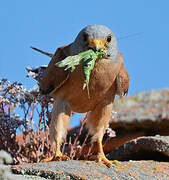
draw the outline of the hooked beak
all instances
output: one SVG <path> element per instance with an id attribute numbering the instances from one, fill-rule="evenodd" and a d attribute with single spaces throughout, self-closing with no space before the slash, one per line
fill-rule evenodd
<path id="1" fill-rule="evenodd" d="M 103 41 L 99 39 L 94 39 L 96 40 L 92 40 L 88 42 L 88 46 L 87 49 L 91 49 L 95 51 L 100 51 L 102 49 L 107 50 L 104 45 Z"/>

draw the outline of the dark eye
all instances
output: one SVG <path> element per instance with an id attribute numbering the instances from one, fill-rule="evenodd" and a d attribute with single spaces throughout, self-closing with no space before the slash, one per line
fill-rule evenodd
<path id="1" fill-rule="evenodd" d="M 112 38 L 111 36 L 108 36 L 106 40 L 109 44 L 110 43 Z"/>

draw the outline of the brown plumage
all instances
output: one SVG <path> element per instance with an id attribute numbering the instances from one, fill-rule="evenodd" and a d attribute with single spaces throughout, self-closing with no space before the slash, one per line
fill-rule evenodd
<path id="1" fill-rule="evenodd" d="M 117 88 L 117 92 L 116 92 L 120 97 L 124 97 L 123 96 L 128 94 L 129 84 L 129 76 L 127 71 L 123 63 L 120 70 L 120 71 L 116 78 Z M 121 59 L 123 55 L 120 53 Z"/>
<path id="2" fill-rule="evenodd" d="M 76 53 L 73 48 L 74 44 L 71 44 L 57 49 L 49 64 L 47 68 L 40 84 L 40 89 L 43 94 L 51 93 L 54 98 L 54 103 L 51 122 L 50 127 L 50 137 L 52 145 L 56 147 L 56 152 L 55 157 L 46 160 L 68 160 L 69 158 L 61 154 L 60 147 L 61 143 L 66 134 L 67 129 L 68 125 L 70 119 L 71 111 L 82 113 L 89 112 L 89 116 L 86 124 L 90 134 L 93 135 L 92 140 L 98 142 L 98 154 L 92 157 L 98 162 L 102 162 L 106 165 L 110 167 L 111 163 L 105 156 L 103 150 L 102 143 L 102 139 L 109 122 L 112 110 L 112 104 L 114 100 L 116 93 L 122 96 L 128 92 L 129 78 L 128 74 L 124 66 L 123 61 L 122 55 L 117 51 L 117 56 L 113 56 L 115 54 L 110 54 L 112 56 L 99 59 L 96 60 L 95 66 L 91 73 L 90 78 L 89 86 L 90 94 L 90 100 L 88 97 L 87 91 L 85 88 L 83 91 L 84 78 L 81 65 L 77 66 L 74 72 L 71 73 L 70 70 L 65 71 L 64 68 L 59 68 L 55 66 L 56 62 L 60 61 L 68 56 L 76 54 L 80 51 L 79 49 Z M 102 43 L 96 45 L 93 40 L 97 38 L 97 42 L 100 31 L 96 36 L 95 34 L 89 38 L 92 42 L 87 42 L 87 47 L 84 48 L 93 47 L 98 45 L 100 49 L 101 48 L 106 47 L 108 53 L 108 44 L 105 43 L 106 40 L 101 37 Z M 89 36 L 90 28 L 85 31 L 85 36 L 87 31 Z M 114 49 L 110 49 L 110 53 L 115 53 Z M 95 32 L 95 28 L 91 30 L 94 34 Z M 114 47 L 114 41 L 112 44 L 110 48 Z M 80 33 L 84 33 L 83 29 Z M 80 35 L 76 40 L 82 36 Z"/>

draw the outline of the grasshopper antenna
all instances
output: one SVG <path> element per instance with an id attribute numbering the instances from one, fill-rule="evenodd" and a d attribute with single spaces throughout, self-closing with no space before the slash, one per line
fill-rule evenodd
<path id="1" fill-rule="evenodd" d="M 117 38 L 117 40 L 120 40 L 133 37 L 139 36 L 143 34 L 144 33 L 139 32 L 141 33 L 135 33 L 124 36 Z"/>

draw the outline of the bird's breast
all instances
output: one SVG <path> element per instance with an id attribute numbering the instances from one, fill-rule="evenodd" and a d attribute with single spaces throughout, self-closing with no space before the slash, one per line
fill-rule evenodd
<path id="1" fill-rule="evenodd" d="M 87 92 L 87 88 L 83 89 L 84 82 L 85 80 L 82 68 L 82 66 L 78 66 L 72 74 L 71 72 L 69 79 L 62 88 L 60 92 L 64 95 L 64 98 L 68 100 L 71 107 L 73 111 L 82 113 L 85 112 L 92 110 L 101 100 L 106 98 L 110 98 L 110 93 L 114 94 L 113 93 L 115 79 L 120 69 L 120 64 L 121 62 L 119 60 L 113 64 L 111 62 L 109 59 L 101 59 L 97 61 L 96 61 L 94 69 L 91 71 L 89 85 L 89 90 L 90 98 Z"/>

